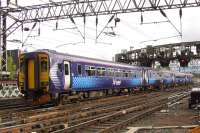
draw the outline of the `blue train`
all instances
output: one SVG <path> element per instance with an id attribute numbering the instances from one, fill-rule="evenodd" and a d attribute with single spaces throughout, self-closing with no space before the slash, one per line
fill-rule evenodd
<path id="1" fill-rule="evenodd" d="M 164 86 L 171 86 L 183 84 L 188 84 L 192 82 L 192 74 L 176 73 L 167 71 L 163 72 L 160 72 L 148 67 L 138 67 L 130 65 L 113 62 L 102 60 L 83 57 L 60 53 L 50 50 L 39 50 L 35 52 L 25 53 L 20 55 L 19 60 L 19 65 L 20 67 L 18 79 L 18 85 L 20 90 L 27 98 L 31 97 L 38 100 L 39 102 L 43 102 L 65 98 L 83 97 L 87 97 L 92 92 L 102 92 L 106 94 L 111 93 L 119 93 L 125 89 L 130 92 L 135 90 L 133 89 L 139 89 L 160 88 Z"/>

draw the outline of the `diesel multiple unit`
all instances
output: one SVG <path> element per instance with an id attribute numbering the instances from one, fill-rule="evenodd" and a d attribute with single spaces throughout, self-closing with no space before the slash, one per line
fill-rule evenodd
<path id="1" fill-rule="evenodd" d="M 178 73 L 166 71 L 160 72 L 148 67 L 138 67 L 130 65 L 113 62 L 102 60 L 83 57 L 60 53 L 50 50 L 39 50 L 39 51 L 21 54 L 19 58 L 19 65 L 20 67 L 18 81 L 20 91 L 28 98 L 31 97 L 38 100 L 45 99 L 51 100 L 60 99 L 60 97 L 64 95 L 68 97 L 77 95 L 77 96 L 94 91 L 101 92 L 99 91 L 108 92 L 119 92 L 125 89 L 132 91 L 135 89 L 141 88 L 145 89 L 152 88 L 160 88 L 166 86 L 172 86 L 182 84 L 188 84 L 192 82 L 192 75 L 188 74 Z"/>

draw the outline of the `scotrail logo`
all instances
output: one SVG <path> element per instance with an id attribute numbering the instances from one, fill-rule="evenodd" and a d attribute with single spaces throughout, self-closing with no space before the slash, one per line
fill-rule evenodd
<path id="1" fill-rule="evenodd" d="M 121 85 L 121 80 L 117 80 L 113 79 L 113 83 L 112 84 L 117 86 Z"/>

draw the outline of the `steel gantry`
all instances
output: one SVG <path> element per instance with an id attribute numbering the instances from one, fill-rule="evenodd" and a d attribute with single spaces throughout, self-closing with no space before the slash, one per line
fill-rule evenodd
<path id="1" fill-rule="evenodd" d="M 189 63 L 193 65 L 194 66 L 195 64 L 199 66 L 199 64 L 196 64 L 200 61 L 197 59 L 200 59 L 200 41 L 196 41 L 192 42 L 187 42 L 175 43 L 160 45 L 156 46 L 152 46 L 150 45 L 145 48 L 132 50 L 120 53 L 115 55 L 115 61 L 117 62 L 121 62 L 130 64 L 134 64 L 142 66 L 150 67 L 156 64 L 155 63 L 155 62 L 159 62 L 161 67 L 169 67 L 170 62 L 172 61 L 176 61 L 180 63 L 180 67 L 188 67 L 188 65 Z"/>
<path id="2" fill-rule="evenodd" d="M 56 2 L 52 2 L 44 4 L 28 6 L 17 6 L 14 8 L 9 7 L 9 5 L 5 7 L 1 7 L 1 16 L 6 16 L 13 20 L 13 22 L 6 26 L 5 23 L 2 27 L 1 38 L 5 39 L 14 32 L 14 31 L 25 23 L 38 22 L 53 20 L 69 18 L 80 17 L 93 16 L 113 14 L 148 11 L 160 10 L 169 9 L 183 8 L 192 7 L 196 7 L 200 6 L 200 0 L 67 0 L 69 1 Z M 4 41 L 2 46 L 3 53 L 2 70 L 6 71 L 6 51 L 5 53 L 6 47 L 6 42 Z"/>

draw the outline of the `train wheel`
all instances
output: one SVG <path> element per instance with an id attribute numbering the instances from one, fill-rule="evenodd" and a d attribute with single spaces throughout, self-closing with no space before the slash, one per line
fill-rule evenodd
<path id="1" fill-rule="evenodd" d="M 131 95 L 131 90 L 133 89 L 128 88 L 128 95 Z"/>
<path id="2" fill-rule="evenodd" d="M 83 96 L 85 100 L 86 99 L 90 97 L 90 92 L 83 92 Z"/>

